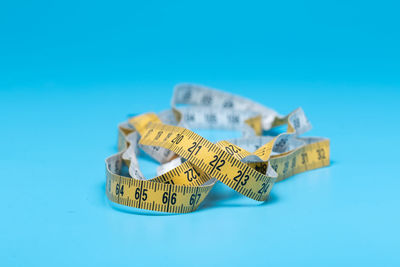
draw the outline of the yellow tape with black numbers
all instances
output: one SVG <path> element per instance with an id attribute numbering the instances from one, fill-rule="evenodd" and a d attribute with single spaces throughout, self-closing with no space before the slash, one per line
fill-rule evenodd
<path id="1" fill-rule="evenodd" d="M 134 117 L 119 126 L 119 148 L 121 152 L 106 159 L 106 194 L 112 202 L 131 207 L 155 211 L 175 213 L 185 213 L 195 211 L 205 199 L 216 181 L 220 181 L 234 190 L 247 197 L 259 201 L 267 200 L 274 183 L 298 173 L 329 165 L 330 151 L 329 140 L 322 138 L 300 138 L 299 135 L 309 129 L 310 125 L 302 110 L 298 109 L 284 117 L 271 110 L 249 100 L 216 90 L 192 85 L 178 85 L 174 92 L 172 109 L 159 114 L 149 113 Z M 204 127 L 208 122 L 211 128 L 243 129 L 245 137 L 236 140 L 213 143 L 187 128 Z M 137 159 L 143 152 L 161 163 L 157 178 L 147 179 L 141 174 Z M 287 131 L 275 136 L 263 136 L 262 133 L 273 127 L 284 124 L 288 125 Z M 179 109 L 176 103 L 189 105 Z M 128 174 L 124 169 L 124 165 L 129 168 Z"/>

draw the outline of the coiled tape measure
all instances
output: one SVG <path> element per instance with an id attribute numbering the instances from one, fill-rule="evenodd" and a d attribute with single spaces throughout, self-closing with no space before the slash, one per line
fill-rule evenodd
<path id="1" fill-rule="evenodd" d="M 135 208 L 172 213 L 185 213 L 195 211 L 206 197 L 216 182 L 220 181 L 234 190 L 247 197 L 259 201 L 267 200 L 274 183 L 298 173 L 317 168 L 328 166 L 330 154 L 329 139 L 313 137 L 298 137 L 312 127 L 300 107 L 286 116 L 282 116 L 275 111 L 245 98 L 202 86 L 187 84 L 180 84 L 175 87 L 171 104 L 172 108 L 159 114 L 149 113 L 133 117 L 119 125 L 118 148 L 120 152 L 106 159 L 106 195 L 112 202 Z M 188 129 L 203 129 L 201 128 L 238 130 L 242 132 L 243 138 L 213 143 Z M 144 153 L 160 163 L 156 178 L 146 179 L 140 170 L 137 157 Z M 275 136 L 262 135 L 273 127 L 287 124 L 287 131 Z"/>

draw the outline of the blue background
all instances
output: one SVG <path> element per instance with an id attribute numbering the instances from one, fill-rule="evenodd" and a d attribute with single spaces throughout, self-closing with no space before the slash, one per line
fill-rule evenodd
<path id="1" fill-rule="evenodd" d="M 400 34 L 399 5 L 394 1 L 289 1 L 200 1 L 196 2 L 182 1 L 1 1 L 0 6 L 0 210 L 0 257 L 2 266 L 108 266 L 166 264 L 199 266 L 209 264 L 217 265 L 324 266 L 352 265 L 377 266 L 400 266 L 399 170 L 397 157 L 399 149 L 400 51 Z M 303 107 L 314 127 L 309 135 L 331 138 L 331 167 L 299 174 L 274 186 L 270 200 L 262 204 L 251 201 L 220 184 L 214 188 L 203 208 L 189 215 L 149 216 L 113 209 L 105 197 L 104 158 L 116 152 L 116 125 L 130 114 L 168 109 L 173 85 L 179 82 L 195 82 L 246 96 L 285 114 L 299 106 Z M 145 174 L 154 175 L 155 169 L 146 161 L 143 165 Z M 224 138 L 224 133 L 203 133 L 207 136 Z"/>

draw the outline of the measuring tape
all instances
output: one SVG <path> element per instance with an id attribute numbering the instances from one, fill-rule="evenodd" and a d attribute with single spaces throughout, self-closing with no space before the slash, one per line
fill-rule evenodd
<path id="1" fill-rule="evenodd" d="M 202 86 L 187 84 L 180 84 L 175 87 L 171 103 L 171 109 L 158 114 L 148 113 L 133 117 L 118 126 L 118 147 L 120 152 L 106 159 L 106 194 L 109 200 L 122 205 L 147 210 L 172 213 L 185 213 L 195 211 L 204 200 L 217 181 L 221 182 L 244 196 L 259 201 L 267 200 L 274 183 L 301 172 L 330 165 L 330 148 L 328 139 L 313 137 L 298 137 L 312 127 L 301 108 L 295 110 L 286 116 L 282 116 L 275 111 L 245 98 Z M 189 129 L 206 129 L 204 128 L 237 130 L 241 131 L 243 137 L 228 141 L 211 142 Z M 137 158 L 145 154 L 160 163 L 156 178 L 146 179 L 140 170 Z M 263 134 L 274 127 L 287 124 L 287 131 L 275 136 Z"/>

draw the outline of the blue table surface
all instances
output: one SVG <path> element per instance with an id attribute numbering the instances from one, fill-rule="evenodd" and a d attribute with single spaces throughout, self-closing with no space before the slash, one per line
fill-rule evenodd
<path id="1" fill-rule="evenodd" d="M 400 179 L 397 156 L 399 152 L 400 48 L 398 4 L 384 0 L 380 5 L 358 1 L 318 1 L 270 3 L 253 1 L 242 3 L 204 1 L 200 4 L 181 2 L 150 2 L 142 3 L 117 1 L 111 5 L 101 1 L 55 3 L 41 2 L 4 3 L 0 11 L 1 40 L 0 45 L 0 211 L 0 266 L 99 266 L 186 265 L 333 266 L 345 265 L 382 266 L 400 266 L 399 199 Z M 216 185 L 199 211 L 183 215 L 156 215 L 113 207 L 105 196 L 104 158 L 116 152 L 117 124 L 132 114 L 168 109 L 174 83 L 194 82 L 240 94 L 285 114 L 301 105 L 314 127 L 307 135 L 328 137 L 331 141 L 331 166 L 296 175 L 275 185 L 267 202 L 261 203 L 247 199 L 222 184 Z M 205 137 L 216 140 L 232 137 L 238 133 L 199 131 Z M 155 174 L 155 164 L 141 159 L 142 172 L 149 177 Z"/>

